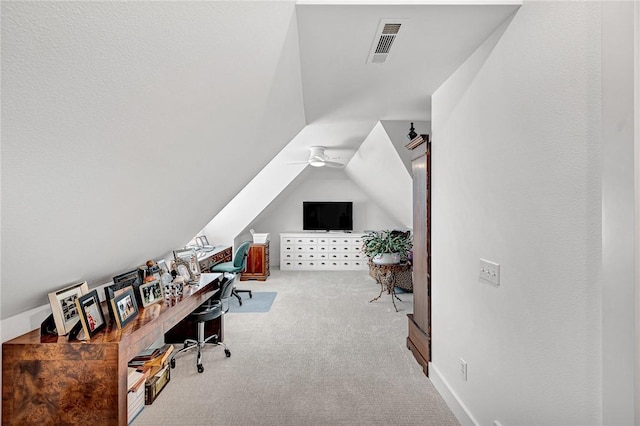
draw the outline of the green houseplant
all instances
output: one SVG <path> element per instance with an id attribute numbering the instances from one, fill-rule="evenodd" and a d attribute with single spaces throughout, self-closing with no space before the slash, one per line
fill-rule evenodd
<path id="1" fill-rule="evenodd" d="M 399 263 L 408 259 L 412 248 L 412 237 L 410 231 L 403 232 L 401 231 L 384 230 L 380 231 L 371 231 L 363 237 L 363 251 L 365 255 L 371 259 L 371 261 L 377 264 L 390 264 Z"/>

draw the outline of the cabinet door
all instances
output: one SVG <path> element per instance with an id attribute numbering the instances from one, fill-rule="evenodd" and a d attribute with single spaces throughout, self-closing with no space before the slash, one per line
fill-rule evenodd
<path id="1" fill-rule="evenodd" d="M 257 245 L 252 244 L 250 247 L 247 261 L 247 265 L 246 272 L 252 274 L 265 274 L 266 270 L 265 261 L 265 245 Z"/>

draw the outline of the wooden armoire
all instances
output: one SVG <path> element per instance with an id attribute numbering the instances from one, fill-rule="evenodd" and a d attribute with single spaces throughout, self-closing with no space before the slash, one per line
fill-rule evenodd
<path id="1" fill-rule="evenodd" d="M 416 360 L 422 366 L 424 374 L 428 376 L 428 364 L 430 360 L 431 348 L 431 308 L 430 304 L 431 284 L 431 240 L 430 236 L 431 218 L 431 185 L 430 178 L 431 172 L 430 143 L 428 135 L 419 135 L 405 146 L 412 151 L 413 201 L 413 287 L 414 303 L 413 314 L 408 314 L 408 331 L 407 346 L 412 352 Z"/>

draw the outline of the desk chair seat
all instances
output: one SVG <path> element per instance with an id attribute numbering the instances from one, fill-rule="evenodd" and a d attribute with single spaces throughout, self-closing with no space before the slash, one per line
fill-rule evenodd
<path id="1" fill-rule="evenodd" d="M 177 351 L 172 357 L 170 362 L 171 368 L 175 368 L 175 357 L 179 354 L 189 350 L 193 348 L 197 348 L 196 368 L 199 373 L 203 373 L 204 369 L 202 362 L 202 350 L 207 345 L 223 346 L 226 357 L 230 357 L 231 353 L 228 347 L 224 343 L 219 341 L 217 333 L 205 338 L 205 323 L 220 317 L 226 313 L 229 309 L 228 300 L 231 294 L 234 284 L 235 276 L 228 276 L 225 274 L 219 290 L 186 318 L 189 321 L 197 323 L 197 340 L 191 339 L 185 339 L 183 348 Z"/>
<path id="2" fill-rule="evenodd" d="M 243 243 L 237 248 L 232 261 L 220 263 L 215 265 L 211 268 L 211 272 L 226 273 L 230 273 L 237 274 L 242 272 L 246 267 L 247 260 L 250 244 L 248 241 Z M 242 306 L 242 299 L 239 294 L 243 292 L 248 293 L 250 298 L 252 298 L 252 291 L 250 290 L 238 289 L 234 287 L 232 293 L 238 300 L 240 306 Z"/>

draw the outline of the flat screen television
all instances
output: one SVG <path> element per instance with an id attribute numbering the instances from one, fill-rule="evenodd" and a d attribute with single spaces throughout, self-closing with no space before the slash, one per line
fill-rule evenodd
<path id="1" fill-rule="evenodd" d="M 303 230 L 331 231 L 332 230 L 349 231 L 353 229 L 352 210 L 352 202 L 327 202 L 305 201 L 303 204 Z"/>

